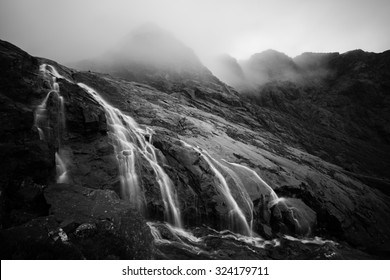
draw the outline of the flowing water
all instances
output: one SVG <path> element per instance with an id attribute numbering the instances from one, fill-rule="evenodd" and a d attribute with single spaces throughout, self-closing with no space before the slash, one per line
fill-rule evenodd
<path id="1" fill-rule="evenodd" d="M 244 205 L 246 208 L 244 211 L 249 218 L 250 234 L 252 237 L 253 233 L 253 220 L 254 206 L 252 201 L 242 181 L 238 175 L 232 170 L 226 166 L 225 166 L 218 161 L 212 157 L 206 151 L 206 155 L 210 157 L 220 168 L 222 170 L 223 170 L 225 174 L 223 174 L 226 179 L 232 179 L 236 187 L 237 187 L 238 193 L 242 201 L 244 201 Z"/>
<path id="2" fill-rule="evenodd" d="M 44 76 L 45 78 L 49 80 L 51 89 L 41 103 L 36 107 L 34 118 L 34 125 L 37 129 L 39 134 L 40 140 L 47 141 L 57 140 L 58 150 L 55 154 L 56 171 L 57 183 L 65 183 L 69 181 L 65 155 L 62 148 L 62 140 L 63 140 L 66 128 L 66 120 L 64 98 L 60 93 L 60 89 L 57 80 L 58 78 L 65 79 L 62 75 L 60 75 L 54 67 L 43 63 L 40 67 L 40 71 Z M 56 110 L 57 114 L 55 120 L 51 120 L 48 116 L 49 112 L 48 111 L 47 104 L 50 98 L 53 98 L 53 103 L 57 106 Z M 52 121 L 56 123 L 57 130 L 53 132 L 52 125 Z"/>
<path id="3" fill-rule="evenodd" d="M 246 172 L 242 175 L 243 178 L 247 178 L 247 180 L 251 180 L 251 181 L 255 182 L 259 189 L 259 192 L 269 197 L 269 206 L 274 205 L 274 201 L 278 200 L 279 198 L 275 192 L 258 174 L 253 170 L 243 165 L 236 163 L 229 162 L 225 160 L 223 160 L 223 161 L 236 168 L 241 169 Z"/>
<path id="4" fill-rule="evenodd" d="M 153 131 L 151 128 L 141 129 L 133 118 L 122 113 L 119 109 L 115 108 L 109 104 L 93 89 L 82 83 L 77 84 L 86 91 L 105 109 L 108 126 L 110 130 L 110 135 L 113 142 L 119 167 L 123 195 L 129 198 L 131 202 L 135 205 L 142 211 L 145 205 L 145 199 L 144 194 L 140 187 L 136 169 L 137 155 L 143 156 L 148 162 L 154 171 L 158 185 L 159 185 L 165 211 L 166 219 L 174 225 L 181 228 L 182 227 L 181 216 L 177 197 L 175 193 L 173 184 L 169 177 L 158 163 L 155 149 L 151 142 Z M 147 141 L 145 136 L 149 136 Z"/>
<path id="5" fill-rule="evenodd" d="M 162 254 L 169 254 L 174 249 L 173 253 L 184 252 L 185 256 L 197 256 L 207 258 L 221 258 L 221 254 L 225 254 L 224 249 L 215 249 L 212 245 L 217 240 L 225 240 L 221 243 L 228 247 L 236 247 L 248 252 L 258 254 L 258 249 L 275 248 L 281 246 L 281 239 L 306 244 L 322 245 L 333 241 L 323 240 L 317 237 L 311 239 L 307 238 L 299 239 L 289 236 L 271 240 L 265 240 L 252 232 L 254 207 L 252 200 L 260 195 L 267 197 L 267 205 L 268 209 L 280 203 L 287 204 L 286 198 L 279 198 L 273 190 L 255 171 L 243 165 L 222 160 L 226 165 L 217 160 L 204 150 L 181 141 L 183 145 L 192 149 L 199 153 L 206 162 L 218 181 L 217 187 L 229 210 L 229 230 L 217 231 L 206 226 L 189 230 L 183 227 L 177 194 L 172 181 L 158 162 L 156 150 L 152 144 L 153 131 L 150 127 L 141 128 L 134 119 L 109 104 L 92 88 L 82 83 L 76 84 L 85 91 L 104 108 L 109 130 L 109 136 L 113 144 L 118 165 L 122 192 L 122 197 L 126 198 L 143 213 L 146 208 L 146 198 L 137 174 L 141 157 L 148 162 L 154 172 L 156 181 L 159 187 L 164 208 L 165 222 L 147 222 L 157 246 L 164 248 Z M 52 134 L 57 133 L 58 145 L 59 149 L 55 155 L 57 178 L 58 183 L 68 182 L 67 158 L 65 149 L 60 145 L 66 128 L 64 99 L 61 95 L 57 79 L 64 79 L 73 84 L 62 75 L 51 65 L 43 64 L 40 69 L 44 76 L 51 79 L 51 89 L 42 102 L 36 107 L 34 124 L 38 131 L 41 140 L 48 141 L 53 138 Z M 47 105 L 52 98 L 58 103 L 57 116 L 58 131 L 52 133 Z"/>
<path id="6" fill-rule="evenodd" d="M 68 172 L 66 168 L 66 165 L 63 159 L 63 155 L 61 158 L 61 154 L 62 152 L 60 149 L 60 151 L 55 153 L 56 170 L 57 178 L 57 183 L 67 183 L 68 181 Z"/>
<path id="7" fill-rule="evenodd" d="M 213 163 L 214 159 L 206 152 L 197 147 L 195 147 L 181 140 L 181 141 L 185 146 L 193 149 L 201 155 L 205 160 L 209 166 L 212 171 L 220 182 L 218 185 L 220 193 L 225 197 L 225 201 L 230 209 L 229 215 L 232 218 L 228 227 L 232 229 L 237 228 L 242 232 L 247 235 L 252 235 L 251 228 L 242 210 L 238 204 L 233 196 L 224 176 L 221 173 L 215 166 Z"/>

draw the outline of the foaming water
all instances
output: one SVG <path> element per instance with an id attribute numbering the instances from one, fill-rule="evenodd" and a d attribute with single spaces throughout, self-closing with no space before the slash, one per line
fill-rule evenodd
<path id="1" fill-rule="evenodd" d="M 226 252 L 226 248 L 232 248 L 248 257 L 250 253 L 261 258 L 279 256 L 290 257 L 289 250 L 296 249 L 296 253 L 306 254 L 311 247 L 292 245 L 288 241 L 301 243 L 304 245 L 312 245 L 320 248 L 325 244 L 331 244 L 338 247 L 338 243 L 318 237 L 308 238 L 297 238 L 287 235 L 269 240 L 265 240 L 258 236 L 248 236 L 236 233 L 229 230 L 218 231 L 208 227 L 197 228 L 192 230 L 174 227 L 166 223 L 152 222 L 148 222 L 156 246 L 161 252 L 165 259 L 178 258 L 201 255 L 201 259 L 228 259 L 232 257 Z M 192 232 L 192 231 L 197 232 L 197 237 Z M 276 255 L 272 254 L 277 249 Z"/>
<path id="2" fill-rule="evenodd" d="M 182 240 L 187 241 L 194 243 L 196 243 L 201 242 L 201 238 L 196 237 L 189 231 L 187 231 L 182 228 L 175 227 L 171 225 L 167 224 L 167 228 L 174 234 Z"/>
<path id="3" fill-rule="evenodd" d="M 172 245 L 179 248 L 184 251 L 188 252 L 195 255 L 203 254 L 208 255 L 209 253 L 204 249 L 205 245 L 202 239 L 196 237 L 189 231 L 187 231 L 182 228 L 175 227 L 167 223 L 160 223 L 146 222 L 151 231 L 152 236 L 154 237 L 154 241 L 156 245 Z M 169 235 L 170 235 L 169 239 L 163 237 L 163 235 L 160 231 L 162 228 L 169 231 Z"/>
<path id="4" fill-rule="evenodd" d="M 220 254 L 224 246 L 231 246 L 255 253 L 257 249 L 262 249 L 280 246 L 280 239 L 265 240 L 258 236 L 248 236 L 235 233 L 229 230 L 218 231 L 208 227 L 203 228 L 204 233 L 199 236 L 195 236 L 190 230 L 174 227 L 165 223 L 158 223 L 148 222 L 156 246 L 169 246 L 168 248 L 176 248 L 176 250 L 189 252 L 194 255 L 198 255 L 207 256 L 207 258 L 216 259 L 220 258 Z M 226 244 L 221 247 L 208 244 Z M 215 242 L 212 240 L 224 240 Z M 168 249 L 168 252 L 173 250 L 172 249 Z"/>
<path id="5" fill-rule="evenodd" d="M 124 114 L 118 109 L 109 104 L 93 89 L 82 83 L 77 84 L 91 95 L 105 110 L 108 126 L 110 130 L 110 136 L 113 142 L 114 147 L 118 163 L 123 196 L 127 197 L 139 210 L 144 211 L 145 198 L 140 186 L 136 170 L 137 155 L 143 156 L 148 162 L 154 171 L 158 185 L 159 185 L 165 211 L 166 219 L 174 225 L 178 227 L 182 227 L 181 216 L 177 197 L 174 193 L 174 187 L 172 182 L 169 177 L 158 163 L 155 149 L 151 142 L 153 133 L 152 128 L 141 129 L 133 118 Z M 148 135 L 148 142 L 146 139 Z"/>
<path id="6" fill-rule="evenodd" d="M 257 248 L 265 248 L 266 246 L 270 246 L 275 247 L 280 246 L 280 239 L 278 239 L 266 240 L 259 236 L 255 234 L 251 236 L 248 236 L 237 233 L 232 232 L 228 230 L 218 231 L 215 230 L 211 228 L 207 228 L 214 233 L 213 234 L 209 234 L 208 237 L 218 237 L 220 238 L 233 240 L 245 243 L 248 245 L 253 246 Z"/>
<path id="7" fill-rule="evenodd" d="M 218 186 L 220 192 L 224 197 L 227 204 L 230 209 L 230 213 L 229 214 L 231 219 L 229 227 L 232 229 L 236 228 L 238 226 L 239 230 L 245 234 L 250 236 L 252 233 L 251 228 L 243 212 L 232 195 L 231 191 L 224 177 L 221 173 L 215 166 L 212 161 L 217 161 L 213 158 L 206 152 L 197 147 L 195 147 L 181 140 L 182 143 L 186 146 L 193 149 L 201 155 L 205 160 L 209 166 L 212 171 L 218 179 L 220 183 Z"/>
<path id="8" fill-rule="evenodd" d="M 293 241 L 300 242 L 304 244 L 308 244 L 325 245 L 323 244 L 329 243 L 333 245 L 338 245 L 338 243 L 334 241 L 321 238 L 316 236 L 312 238 L 297 238 L 287 235 L 285 235 L 284 238 L 288 240 Z"/>

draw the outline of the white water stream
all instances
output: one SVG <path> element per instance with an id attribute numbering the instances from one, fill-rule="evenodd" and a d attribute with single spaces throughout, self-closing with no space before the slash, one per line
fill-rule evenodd
<path id="1" fill-rule="evenodd" d="M 199 153 L 205 160 L 209 166 L 212 171 L 218 179 L 220 183 L 218 185 L 220 193 L 224 196 L 226 202 L 230 210 L 229 215 L 231 219 L 230 226 L 231 229 L 238 227 L 240 231 L 247 235 L 252 235 L 251 227 L 246 218 L 242 210 L 238 204 L 233 196 L 224 176 L 221 173 L 215 166 L 213 163 L 214 159 L 206 152 L 197 147 L 195 147 L 181 140 L 181 141 L 185 146 L 193 149 Z"/>
<path id="2" fill-rule="evenodd" d="M 137 155 L 141 155 L 147 160 L 154 171 L 160 190 L 165 210 L 166 220 L 178 227 L 182 228 L 181 215 L 177 197 L 175 193 L 173 184 L 169 177 L 158 163 L 155 149 L 151 142 L 153 131 L 151 128 L 141 129 L 133 118 L 124 114 L 118 109 L 109 104 L 93 89 L 82 83 L 77 84 L 91 95 L 106 111 L 107 124 L 110 130 L 110 135 L 113 142 L 118 163 L 123 194 L 128 197 L 133 204 L 137 206 L 138 209 L 143 210 L 145 201 L 144 194 L 140 187 L 136 169 Z M 146 141 L 145 136 L 149 136 L 149 141 Z"/>
<path id="3" fill-rule="evenodd" d="M 36 107 L 34 118 L 34 125 L 37 129 L 39 134 L 40 140 L 47 141 L 55 138 L 58 142 L 58 150 L 55 154 L 56 171 L 57 183 L 64 183 L 68 182 L 68 173 L 66 165 L 66 160 L 64 157 L 64 153 L 62 149 L 62 141 L 66 128 L 64 99 L 61 95 L 59 85 L 57 81 L 58 78 L 65 79 L 62 75 L 60 75 L 54 67 L 46 64 L 42 64 L 39 69 L 42 74 L 49 80 L 51 89 L 41 103 Z M 57 131 L 52 131 L 49 118 L 48 119 L 47 103 L 50 97 L 53 96 L 58 104 L 57 113 Z"/>

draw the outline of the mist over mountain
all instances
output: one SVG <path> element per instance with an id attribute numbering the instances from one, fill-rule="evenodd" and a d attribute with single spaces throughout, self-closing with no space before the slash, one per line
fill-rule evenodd
<path id="1" fill-rule="evenodd" d="M 127 80 L 146 83 L 165 91 L 174 92 L 181 88 L 189 87 L 191 92 L 194 88 L 191 84 L 203 83 L 210 87 L 218 88 L 224 86 L 200 61 L 196 55 L 190 48 L 186 46 L 167 31 L 152 23 L 148 23 L 138 27 L 132 31 L 116 46 L 102 56 L 94 59 L 86 60 L 76 63 L 73 66 L 78 69 L 109 73 Z M 172 87 L 173 82 L 176 87 Z"/>
<path id="2" fill-rule="evenodd" d="M 2 157 L 0 179 L 1 246 L 3 259 L 67 258 L 72 259 L 355 259 L 388 258 L 390 253 L 390 113 L 390 52 L 372 53 L 356 50 L 345 53 L 304 53 L 294 58 L 272 49 L 256 53 L 246 60 L 238 60 L 228 55 L 217 57 L 208 69 L 191 49 L 165 30 L 153 24 L 147 24 L 135 29 L 103 55 L 75 63 L 70 68 L 48 59 L 35 57 L 6 41 L 0 41 L 0 106 L 2 117 L 0 121 L 0 153 Z"/>
<path id="3" fill-rule="evenodd" d="M 378 54 L 355 50 L 341 54 L 337 53 L 305 53 L 292 59 L 281 53 L 270 50 L 252 56 L 247 60 L 235 65 L 223 64 L 226 74 L 220 78 L 225 82 L 238 89 L 242 95 L 247 97 L 261 106 L 279 113 L 286 118 L 293 118 L 303 126 L 298 138 L 302 137 L 299 144 L 325 159 L 332 161 L 350 170 L 354 170 L 369 175 L 377 174 L 388 178 L 386 170 L 381 171 L 383 164 L 389 167 L 387 159 L 390 135 L 389 116 L 389 82 L 390 78 L 388 65 L 390 57 L 389 51 Z M 289 128 L 286 140 L 293 134 L 298 123 L 287 125 L 288 121 L 279 120 L 279 124 Z M 245 75 L 237 74 L 238 70 Z M 318 141 L 319 134 L 322 140 Z M 349 143 L 343 146 L 342 142 Z M 382 157 L 384 150 L 386 155 Z"/>

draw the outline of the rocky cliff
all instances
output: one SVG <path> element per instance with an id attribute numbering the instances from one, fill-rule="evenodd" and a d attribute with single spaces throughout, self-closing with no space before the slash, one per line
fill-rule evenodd
<path id="1" fill-rule="evenodd" d="M 33 57 L 9 43 L 1 41 L 0 47 L 1 145 L 1 232 L 2 258 L 83 258 L 94 259 L 200 258 L 221 259 L 374 258 L 388 256 L 390 248 L 390 202 L 386 190 L 370 183 L 359 172 L 336 164 L 333 154 L 324 155 L 315 145 L 323 139 L 319 128 L 308 130 L 301 119 L 304 112 L 295 108 L 294 100 L 306 100 L 294 86 L 277 90 L 277 84 L 270 85 L 269 95 L 253 99 L 245 97 L 220 81 L 202 65 L 202 76 L 179 71 L 175 79 L 161 75 L 161 68 L 152 80 L 163 81 L 162 87 L 146 80 L 136 81 L 122 75 L 77 71 L 46 59 Z M 311 99 L 306 99 L 307 113 L 314 111 Z M 378 138 L 376 150 L 381 150 L 383 139 Z M 331 146 L 338 141 L 335 135 L 327 145 Z M 304 145 L 310 137 L 311 144 Z"/>

